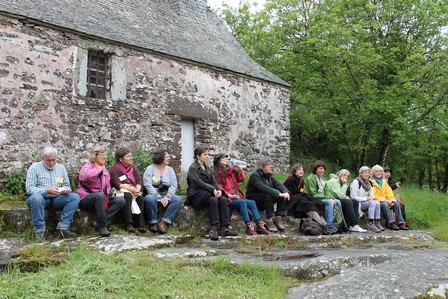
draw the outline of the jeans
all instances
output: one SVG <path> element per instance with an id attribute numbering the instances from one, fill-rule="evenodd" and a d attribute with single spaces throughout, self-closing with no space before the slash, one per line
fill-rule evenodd
<path id="1" fill-rule="evenodd" d="M 144 203 L 145 211 L 146 215 L 149 220 L 149 224 L 156 224 L 158 221 L 157 213 L 158 207 L 162 207 L 162 204 L 158 200 L 156 196 L 148 194 L 144 199 L 145 205 Z M 168 204 L 164 215 L 161 220 L 166 223 L 171 224 L 180 209 L 182 205 L 182 200 L 180 196 L 176 195 L 172 195 L 172 196 Z"/>
<path id="2" fill-rule="evenodd" d="M 97 228 L 102 228 L 107 226 L 107 222 L 110 222 L 115 214 L 117 214 L 126 204 L 126 200 L 122 197 L 117 197 L 114 199 L 109 201 L 109 208 L 105 211 L 104 198 L 104 194 L 100 192 L 95 193 L 91 193 L 81 200 L 79 204 L 80 208 L 88 210 L 94 210 L 97 224 Z"/>
<path id="3" fill-rule="evenodd" d="M 58 195 L 52 199 L 53 203 L 53 207 L 50 206 L 51 202 L 50 198 L 45 198 L 42 194 L 38 193 L 32 193 L 26 200 L 26 202 L 31 211 L 34 232 L 40 232 L 45 231 L 45 209 L 52 208 L 56 210 L 62 210 L 60 217 L 60 220 L 58 224 L 58 229 L 68 229 L 72 223 L 73 217 L 78 207 L 80 200 L 79 195 L 76 193 L 62 194 Z"/>
<path id="4" fill-rule="evenodd" d="M 325 203 L 325 214 L 324 216 L 328 227 L 329 227 L 333 226 L 334 214 L 334 206 L 333 201 L 336 201 L 336 205 L 342 208 L 341 206 L 341 202 L 339 200 L 329 199 L 322 199 L 321 201 Z"/>
<path id="5" fill-rule="evenodd" d="M 395 202 L 392 208 L 389 208 L 387 201 L 382 201 L 380 205 L 381 205 L 381 211 L 382 211 L 385 216 L 386 214 L 387 223 L 390 224 L 394 222 L 395 220 L 392 214 L 391 210 L 393 210 L 394 211 L 397 223 L 400 225 L 404 223 L 404 221 L 403 217 L 401 213 L 400 204 L 397 202 Z"/>
<path id="6" fill-rule="evenodd" d="M 342 205 L 342 209 L 346 222 L 349 227 L 352 227 L 359 224 L 359 203 L 357 200 L 353 199 L 340 199 L 341 205 Z"/>
<path id="7" fill-rule="evenodd" d="M 229 205 L 229 209 L 234 210 L 238 210 L 242 216 L 243 217 L 243 221 L 246 223 L 250 221 L 248 210 L 250 210 L 255 221 L 259 221 L 261 219 L 256 205 L 255 201 L 248 199 L 245 200 L 241 199 L 233 199 Z"/>
<path id="8" fill-rule="evenodd" d="M 372 202 L 364 201 L 360 202 L 361 206 L 361 210 L 368 210 L 368 219 L 371 220 L 380 220 L 380 212 L 381 212 L 380 208 L 380 204 L 378 201 L 374 200 L 370 201 Z"/>

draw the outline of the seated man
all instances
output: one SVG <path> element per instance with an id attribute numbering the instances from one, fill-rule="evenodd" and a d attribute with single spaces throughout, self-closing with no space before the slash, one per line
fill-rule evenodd
<path id="1" fill-rule="evenodd" d="M 70 184 L 67 172 L 63 165 L 57 163 L 57 150 L 52 147 L 44 147 L 42 155 L 42 161 L 32 164 L 27 172 L 26 185 L 26 191 L 27 197 L 26 202 L 31 211 L 35 239 L 42 240 L 45 238 L 46 227 L 45 220 L 45 208 L 50 209 L 62 210 L 59 222 L 57 226 L 57 232 L 60 238 L 69 238 L 76 237 L 75 233 L 69 230 L 74 215 L 78 207 L 80 199 L 78 194 L 71 192 Z"/>

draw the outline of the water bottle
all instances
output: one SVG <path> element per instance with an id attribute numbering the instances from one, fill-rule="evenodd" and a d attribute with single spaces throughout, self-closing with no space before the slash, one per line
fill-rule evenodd
<path id="1" fill-rule="evenodd" d="M 247 162 L 239 160 L 231 159 L 230 162 L 231 165 L 241 168 L 246 168 L 247 166 Z"/>

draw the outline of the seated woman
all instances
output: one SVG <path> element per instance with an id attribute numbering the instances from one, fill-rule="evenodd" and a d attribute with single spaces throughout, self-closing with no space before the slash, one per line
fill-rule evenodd
<path id="1" fill-rule="evenodd" d="M 338 199 L 341 202 L 343 214 L 346 221 L 348 227 L 351 232 L 368 232 L 359 226 L 359 203 L 357 200 L 353 200 L 347 197 L 346 194 L 348 187 L 348 181 L 350 174 L 349 170 L 343 169 L 334 174 L 331 174 L 326 186 L 327 197 Z"/>
<path id="2" fill-rule="evenodd" d="M 320 201 L 313 200 L 305 193 L 303 176 L 304 174 L 304 169 L 303 165 L 298 163 L 293 166 L 291 172 L 288 177 L 283 184 L 288 190 L 291 196 L 288 206 L 288 210 L 292 212 L 296 218 L 305 218 L 309 217 L 315 220 L 325 228 L 328 226 L 324 218 L 321 216 L 325 214 L 325 204 Z"/>
<path id="3" fill-rule="evenodd" d="M 103 146 L 96 146 L 90 150 L 89 162 L 84 163 L 79 174 L 79 179 L 78 194 L 81 200 L 79 206 L 81 209 L 91 210 L 95 212 L 96 221 L 93 224 L 102 237 L 107 237 L 111 234 L 108 229 L 108 225 L 111 221 L 114 215 L 118 213 L 126 204 L 125 198 L 121 197 L 110 198 L 111 185 L 110 184 L 110 175 L 105 165 L 107 154 L 107 149 Z"/>
<path id="4" fill-rule="evenodd" d="M 326 184 L 327 183 L 323 176 L 326 170 L 326 166 L 324 162 L 320 160 L 314 161 L 312 173 L 305 178 L 305 191 L 312 199 L 317 200 L 321 200 L 325 205 L 325 219 L 327 223 L 327 231 L 329 234 L 333 234 L 337 233 L 337 228 L 333 225 L 334 215 L 334 206 L 337 205 L 341 208 L 341 202 L 336 199 L 330 199 L 326 196 L 325 192 Z"/>
<path id="5" fill-rule="evenodd" d="M 217 182 L 227 195 L 229 208 L 233 210 L 239 210 L 246 225 L 246 233 L 249 235 L 265 234 L 269 235 L 269 231 L 265 228 L 258 211 L 255 201 L 246 198 L 240 189 L 237 178 L 240 178 L 244 171 L 243 169 L 236 170 L 229 162 L 229 156 L 219 153 L 214 157 L 214 176 Z M 255 222 L 251 221 L 249 214 L 249 209 Z"/>
<path id="6" fill-rule="evenodd" d="M 209 219 L 211 227 L 209 236 L 211 240 L 218 240 L 219 236 L 233 236 L 238 235 L 230 229 L 230 220 L 227 203 L 227 197 L 224 196 L 222 188 L 218 185 L 209 166 L 206 164 L 209 159 L 209 154 L 208 147 L 204 145 L 200 145 L 194 151 L 195 162 L 193 162 L 189 168 L 187 179 L 187 199 L 186 204 L 190 204 L 197 210 L 208 208 L 209 215 Z"/>
<path id="7" fill-rule="evenodd" d="M 149 220 L 149 228 L 151 232 L 158 232 L 162 234 L 166 234 L 168 228 L 172 223 L 182 205 L 182 201 L 181 197 L 175 194 L 178 187 L 178 182 L 174 170 L 169 166 L 170 160 L 170 153 L 165 149 L 157 149 L 153 156 L 153 164 L 147 167 L 144 174 L 144 185 L 148 193 L 145 197 L 145 208 L 147 217 Z M 163 207 L 167 209 L 159 222 L 157 213 L 158 207 Z"/>
<path id="8" fill-rule="evenodd" d="M 109 170 L 111 177 L 111 186 L 120 191 L 116 194 L 123 194 L 126 204 L 123 210 L 123 215 L 125 223 L 125 230 L 128 232 L 136 232 L 137 230 L 142 233 L 146 232 L 143 211 L 144 202 L 143 201 L 143 197 L 141 192 L 142 182 L 141 176 L 139 170 L 132 164 L 133 158 L 129 148 L 123 147 L 115 151 L 115 158 L 116 162 Z M 135 227 L 134 228 L 133 214 L 137 218 Z M 133 211 L 133 204 L 139 207 Z"/>
<path id="9" fill-rule="evenodd" d="M 374 165 L 371 170 L 370 180 L 372 185 L 374 195 L 376 200 L 380 202 L 382 212 L 386 217 L 388 225 L 391 230 L 407 230 L 409 229 L 406 225 L 401 212 L 399 204 L 394 195 L 393 192 L 386 179 L 383 178 L 383 168 L 379 165 Z M 396 223 L 391 210 L 395 213 L 396 221 L 398 223 L 398 227 Z"/>
<path id="10" fill-rule="evenodd" d="M 362 166 L 359 170 L 359 176 L 353 180 L 353 181 L 350 185 L 350 197 L 360 203 L 360 209 L 363 211 L 367 210 L 369 222 L 367 229 L 373 232 L 380 232 L 385 230 L 380 223 L 380 203 L 374 199 L 374 195 L 371 184 L 369 180 L 370 174 L 370 168 L 366 166 Z"/>
<path id="11" fill-rule="evenodd" d="M 289 201 L 290 196 L 286 187 L 276 180 L 273 175 L 273 164 L 271 160 L 267 158 L 263 158 L 258 164 L 257 170 L 251 174 L 247 186 L 246 196 L 251 199 L 255 200 L 258 210 L 261 211 L 266 210 L 266 226 L 269 231 L 274 232 L 285 229 L 282 218 L 286 215 L 286 201 Z M 274 204 L 278 205 L 276 211 L 274 211 Z"/>

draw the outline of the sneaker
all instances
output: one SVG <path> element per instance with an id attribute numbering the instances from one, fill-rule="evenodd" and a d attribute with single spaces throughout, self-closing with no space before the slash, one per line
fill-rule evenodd
<path id="1" fill-rule="evenodd" d="M 272 232 L 277 232 L 278 230 L 277 226 L 273 223 L 272 218 L 270 219 L 268 219 L 265 221 L 265 225 L 268 230 Z"/>
<path id="2" fill-rule="evenodd" d="M 255 226 L 254 222 L 250 221 L 246 223 L 246 234 L 249 235 L 257 235 L 257 232 L 255 230 Z"/>
<path id="3" fill-rule="evenodd" d="M 137 230 L 131 225 L 133 224 L 126 224 L 125 228 L 125 232 L 126 231 L 130 233 L 135 233 Z"/>
<path id="4" fill-rule="evenodd" d="M 283 217 L 281 216 L 274 216 L 273 219 L 273 221 L 279 230 L 281 231 L 285 230 L 285 227 L 283 221 Z"/>
<path id="5" fill-rule="evenodd" d="M 101 237 L 109 237 L 111 233 L 110 232 L 107 228 L 108 227 L 103 227 L 98 229 L 98 233 L 99 233 Z"/>
<path id="6" fill-rule="evenodd" d="M 348 229 L 352 232 L 357 232 L 364 233 L 368 231 L 364 229 L 358 225 L 356 225 L 351 227 Z"/>
<path id="7" fill-rule="evenodd" d="M 392 230 L 396 231 L 399 230 L 399 227 L 393 222 L 389 224 L 389 228 Z"/>
<path id="8" fill-rule="evenodd" d="M 263 234 L 270 235 L 270 233 L 268 229 L 264 226 L 264 222 L 260 220 L 260 221 L 257 222 L 256 229 L 257 234 Z"/>
<path id="9" fill-rule="evenodd" d="M 369 223 L 367 227 L 368 230 L 373 232 L 378 233 L 382 231 L 377 227 L 377 225 L 373 223 Z"/>
<path id="10" fill-rule="evenodd" d="M 166 234 L 167 232 L 167 228 L 168 224 L 166 222 L 162 221 L 160 221 L 157 226 L 158 228 L 159 233 L 162 234 Z"/>
<path id="11" fill-rule="evenodd" d="M 226 226 L 224 227 L 220 227 L 219 230 L 219 235 L 222 236 L 237 236 L 238 234 L 236 232 L 232 231 L 230 226 Z"/>
<path id="12" fill-rule="evenodd" d="M 68 229 L 60 229 L 62 230 L 57 230 L 57 234 L 59 238 L 66 239 L 73 238 L 77 237 L 77 234 L 73 232 Z"/>
<path id="13" fill-rule="evenodd" d="M 409 230 L 409 228 L 404 224 L 400 224 L 399 227 L 400 230 Z"/>
<path id="14" fill-rule="evenodd" d="M 35 232 L 34 231 L 33 240 L 37 242 L 41 242 L 45 241 L 45 231 L 44 230 Z"/>
<path id="15" fill-rule="evenodd" d="M 384 231 L 385 229 L 380 223 L 380 221 L 376 221 L 375 224 L 376 226 L 380 231 Z"/>
<path id="16" fill-rule="evenodd" d="M 210 230 L 209 237 L 211 240 L 215 241 L 219 239 L 218 230 L 218 229 L 217 225 L 212 225 Z"/>
<path id="17" fill-rule="evenodd" d="M 156 233 L 158 232 L 158 227 L 157 223 L 153 223 L 155 224 L 150 224 L 149 229 L 151 232 Z"/>

